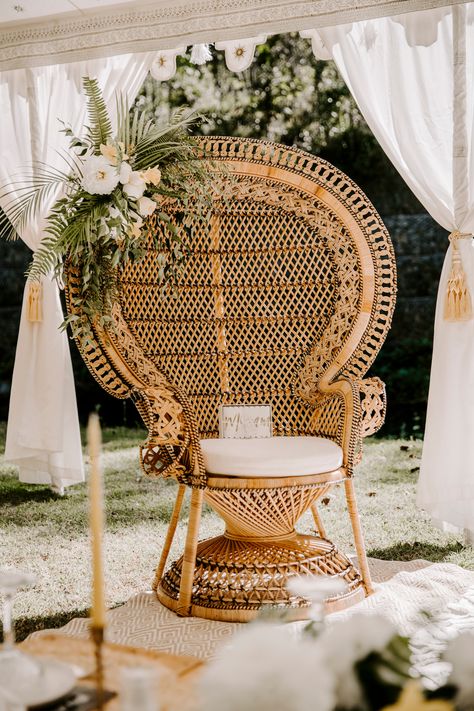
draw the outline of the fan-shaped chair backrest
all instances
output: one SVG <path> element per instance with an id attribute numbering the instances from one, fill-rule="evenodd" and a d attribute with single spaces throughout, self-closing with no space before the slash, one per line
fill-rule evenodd
<path id="1" fill-rule="evenodd" d="M 144 261 L 126 267 L 120 279 L 120 308 L 137 348 L 174 384 L 188 395 L 202 437 L 218 435 L 219 406 L 223 403 L 271 403 L 275 436 L 313 433 L 312 410 L 307 401 L 320 378 L 331 380 L 340 374 L 362 377 L 373 361 L 385 337 L 391 321 L 396 289 L 393 249 L 385 227 L 370 202 L 349 178 L 326 162 L 301 151 L 266 142 L 215 137 L 204 142 L 207 154 L 229 166 L 235 179 L 229 181 L 226 200 L 217 199 L 208 224 L 194 231 L 188 245 L 190 250 L 175 293 L 159 291 L 156 253 L 151 247 Z M 150 229 L 160 229 L 156 221 L 151 220 Z"/>

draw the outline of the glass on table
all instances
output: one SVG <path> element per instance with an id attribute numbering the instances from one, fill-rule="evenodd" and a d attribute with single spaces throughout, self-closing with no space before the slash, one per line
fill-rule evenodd
<path id="1" fill-rule="evenodd" d="M 6 696 L 21 702 L 26 701 L 26 694 L 30 695 L 32 685 L 36 684 L 42 675 L 42 667 L 36 660 L 20 651 L 15 644 L 15 638 L 13 620 L 13 605 L 15 596 L 20 588 L 29 587 L 36 583 L 36 577 L 32 574 L 8 568 L 0 568 L 0 594 L 3 598 L 3 630 L 4 640 L 0 652 L 0 688 Z"/>

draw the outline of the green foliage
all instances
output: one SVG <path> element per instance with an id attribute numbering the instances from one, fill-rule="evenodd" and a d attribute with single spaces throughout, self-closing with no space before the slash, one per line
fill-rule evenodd
<path id="1" fill-rule="evenodd" d="M 355 667 L 358 678 L 363 689 L 368 709 L 377 711 L 395 703 L 400 695 L 400 691 L 411 677 L 411 655 L 408 637 L 394 635 L 385 648 L 380 651 L 371 653 L 363 659 L 356 663 Z"/>
<path id="2" fill-rule="evenodd" d="M 45 212 L 46 201 L 59 192 L 60 196 L 53 204 L 46 221 L 45 236 L 35 254 L 27 275 L 33 281 L 52 274 L 62 282 L 65 260 L 80 273 L 81 286 L 79 294 L 72 297 L 72 312 L 62 326 L 71 324 L 75 336 L 88 340 L 92 321 L 105 326 L 112 322 L 112 308 L 117 296 L 117 272 L 130 261 L 140 260 L 145 254 L 149 237 L 141 219 L 151 207 L 158 216 L 159 228 L 153 238 L 160 253 L 159 275 L 163 283 L 174 279 L 185 257 L 183 241 L 188 238 L 194 226 L 207 216 L 212 203 L 216 168 L 203 158 L 199 142 L 188 132 L 201 118 L 193 111 L 176 110 L 166 122 L 158 122 L 137 109 L 130 112 L 125 98 L 117 96 L 118 136 L 113 139 L 110 119 L 97 81 L 86 77 L 83 81 L 90 124 L 84 138 L 76 137 L 69 126 L 63 124 L 62 130 L 69 139 L 71 153 L 64 156 L 66 171 L 59 171 L 40 164 L 18 185 L 4 188 L 3 196 L 13 196 L 7 210 L 9 221 L 5 219 L 4 232 L 8 235 L 23 228 L 38 212 Z M 180 230 L 158 206 L 168 200 L 186 207 L 192 200 L 193 206 Z M 93 175 L 85 179 L 87 168 Z"/>
<path id="3" fill-rule="evenodd" d="M 84 92 L 87 98 L 87 111 L 90 125 L 86 127 L 86 134 L 95 152 L 99 152 L 101 144 L 106 144 L 112 133 L 112 127 L 106 104 L 99 86 L 97 80 L 89 77 L 83 77 L 83 86 Z"/>

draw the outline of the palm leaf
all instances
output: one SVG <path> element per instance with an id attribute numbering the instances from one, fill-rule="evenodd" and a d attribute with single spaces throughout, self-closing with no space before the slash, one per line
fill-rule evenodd
<path id="1" fill-rule="evenodd" d="M 116 100 L 117 124 L 118 125 L 117 134 L 117 140 L 122 142 L 125 146 L 126 150 L 130 143 L 130 113 L 127 96 L 122 93 L 116 93 Z"/>
<path id="2" fill-rule="evenodd" d="M 103 96 L 96 79 L 92 79 L 88 77 L 83 77 L 83 88 L 87 98 L 87 109 L 90 125 L 87 129 L 88 134 L 96 151 L 98 152 L 101 144 L 106 144 L 108 139 L 112 134 L 112 128 L 106 105 Z"/>

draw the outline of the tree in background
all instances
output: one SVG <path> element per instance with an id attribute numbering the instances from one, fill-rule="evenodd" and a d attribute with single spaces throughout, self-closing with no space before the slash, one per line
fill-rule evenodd
<path id="1" fill-rule="evenodd" d="M 226 68 L 223 52 L 213 50 L 213 60 L 204 66 L 193 66 L 186 57 L 178 57 L 176 75 L 169 82 L 157 82 L 149 75 L 137 100 L 140 107 L 157 117 L 167 120 L 176 107 L 186 105 L 200 112 L 209 119 L 200 129 L 205 134 L 262 138 L 298 147 L 325 158 L 350 175 L 367 193 L 382 214 L 412 213 L 421 211 L 419 204 L 386 157 L 368 128 L 334 63 L 317 61 L 312 53 L 310 40 L 300 38 L 297 33 L 270 37 L 266 44 L 257 47 L 255 58 L 250 68 L 237 75 Z"/>

